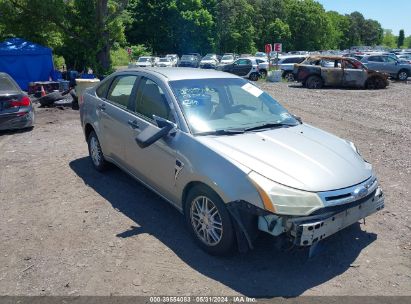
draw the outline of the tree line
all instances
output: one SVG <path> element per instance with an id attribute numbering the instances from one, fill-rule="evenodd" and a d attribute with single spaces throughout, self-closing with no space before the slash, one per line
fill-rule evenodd
<path id="1" fill-rule="evenodd" d="M 397 37 L 391 31 L 383 29 L 378 21 L 365 18 L 359 11 L 343 15 L 333 11 L 326 11 L 321 4 L 313 0 L 46 0 L 0 0 L 0 39 L 16 36 L 24 38 L 53 48 L 54 53 L 63 57 L 68 67 L 79 69 L 89 66 L 102 73 L 110 70 L 113 62 L 119 55 L 127 57 L 125 47 L 132 46 L 133 54 L 150 53 L 155 54 L 197 52 L 204 54 L 210 52 L 222 53 L 226 52 L 251 53 L 263 49 L 266 43 L 281 42 L 285 51 L 298 50 L 314 50 L 347 49 L 358 44 L 371 46 L 384 44 L 389 47 L 403 46 L 411 47 L 411 36 L 404 38 L 404 32 Z"/>

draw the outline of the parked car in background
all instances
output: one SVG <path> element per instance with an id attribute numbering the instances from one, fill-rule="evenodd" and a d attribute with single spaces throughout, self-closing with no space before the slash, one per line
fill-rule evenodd
<path id="1" fill-rule="evenodd" d="M 383 73 L 369 69 L 356 59 L 342 56 L 311 56 L 301 63 L 294 66 L 294 75 L 296 76 L 296 80 L 302 83 L 306 87 L 310 89 L 319 89 L 324 86 L 347 87 L 351 87 L 373 89 L 384 89 L 388 84 L 388 74 Z"/>
<path id="2" fill-rule="evenodd" d="M 260 58 L 264 59 L 268 61 L 268 57 L 266 53 L 262 52 L 256 52 L 255 56 L 254 57 Z"/>
<path id="3" fill-rule="evenodd" d="M 136 63 L 136 66 L 141 67 L 150 67 L 154 66 L 154 61 L 153 57 L 149 56 L 140 56 Z"/>
<path id="4" fill-rule="evenodd" d="M 291 55 L 289 56 L 283 56 L 278 62 L 278 66 L 279 68 L 282 72 L 282 77 L 291 82 L 295 80 L 294 71 L 294 65 L 302 62 L 308 57 L 304 55 Z"/>
<path id="5" fill-rule="evenodd" d="M 0 130 L 6 130 L 30 128 L 34 125 L 34 109 L 30 98 L 21 89 L 9 74 L 0 72 Z"/>
<path id="6" fill-rule="evenodd" d="M 156 66 L 161 67 L 173 67 L 174 65 L 174 64 L 171 58 L 169 57 L 163 57 L 158 60 L 160 61 L 156 63 Z"/>
<path id="7" fill-rule="evenodd" d="M 199 62 L 200 62 L 197 56 L 193 55 L 182 55 L 182 56 L 178 65 L 180 67 L 187 67 L 198 68 L 199 66 Z"/>
<path id="8" fill-rule="evenodd" d="M 411 54 L 406 54 L 404 55 L 400 54 L 398 55 L 397 55 L 399 59 L 408 63 L 409 64 L 411 64 Z"/>
<path id="9" fill-rule="evenodd" d="M 208 54 L 202 58 L 200 62 L 200 68 L 207 69 L 214 69 L 218 66 L 219 62 L 216 54 Z"/>
<path id="10" fill-rule="evenodd" d="M 167 54 L 165 57 L 170 59 L 172 61 L 173 65 L 174 66 L 178 66 L 179 60 L 179 58 L 177 54 Z"/>
<path id="11" fill-rule="evenodd" d="M 408 77 L 411 76 L 411 65 L 406 62 L 402 62 L 396 59 L 391 55 L 365 55 L 361 60 L 362 63 L 370 69 L 378 71 L 387 73 L 393 78 L 403 81 L 407 80 Z"/>
<path id="12" fill-rule="evenodd" d="M 254 59 L 256 62 L 257 63 L 260 76 L 264 78 L 266 77 L 269 70 L 269 66 L 270 66 L 268 59 L 261 57 L 249 57 L 250 59 Z"/>
<path id="13" fill-rule="evenodd" d="M 153 66 L 156 66 L 160 59 L 160 57 L 153 57 Z"/>
<path id="14" fill-rule="evenodd" d="M 371 164 L 365 161 L 353 143 L 304 123 L 295 117 L 268 94 L 244 79 L 225 73 L 209 70 L 147 68 L 123 71 L 112 74 L 95 87 L 86 90 L 80 109 L 80 118 L 92 165 L 98 171 L 106 170 L 108 162 L 113 163 L 165 199 L 183 214 L 190 233 L 199 246 L 209 253 L 215 255 L 230 254 L 236 247 L 243 252 L 253 247 L 253 242 L 261 231 L 275 237 L 282 236 L 296 247 L 310 246 L 384 208 L 384 196 Z M 272 248 L 274 240 L 266 238 L 266 246 Z"/>
<path id="15" fill-rule="evenodd" d="M 233 54 L 226 54 L 222 56 L 220 63 L 220 65 L 230 64 L 234 62 L 235 58 Z"/>
<path id="16" fill-rule="evenodd" d="M 259 67 L 257 62 L 255 58 L 239 58 L 231 64 L 223 65 L 218 66 L 217 69 L 218 70 L 234 74 L 242 77 L 247 78 L 253 81 L 257 81 L 261 75 L 259 71 Z"/>

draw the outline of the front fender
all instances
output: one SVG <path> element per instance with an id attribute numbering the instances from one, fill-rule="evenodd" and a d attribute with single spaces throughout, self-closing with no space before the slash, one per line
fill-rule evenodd
<path id="1" fill-rule="evenodd" d="M 215 151 L 189 134 L 181 133 L 179 147 L 176 157 L 183 164 L 183 168 L 179 173 L 176 179 L 176 188 L 178 194 L 177 201 L 183 205 L 183 196 L 187 186 L 194 182 L 203 183 L 215 191 L 225 203 L 236 201 L 246 201 L 254 205 L 259 208 L 265 208 L 255 187 L 248 177 L 248 173 L 252 170 L 244 166 Z"/>

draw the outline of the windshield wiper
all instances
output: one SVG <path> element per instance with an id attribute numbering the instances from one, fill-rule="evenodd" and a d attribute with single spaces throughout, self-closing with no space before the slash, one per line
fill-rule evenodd
<path id="1" fill-rule="evenodd" d="M 217 130 L 201 132 L 194 133 L 194 135 L 201 135 L 199 136 L 206 135 L 229 135 L 242 134 L 246 131 L 243 129 L 221 129 Z"/>
<path id="2" fill-rule="evenodd" d="M 246 128 L 244 130 L 245 132 L 250 131 L 260 130 L 265 129 L 277 128 L 286 127 L 290 127 L 295 126 L 295 124 L 277 123 L 265 123 L 257 126 Z"/>

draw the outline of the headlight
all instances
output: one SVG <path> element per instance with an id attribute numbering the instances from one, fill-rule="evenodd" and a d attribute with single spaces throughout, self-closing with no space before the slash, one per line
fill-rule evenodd
<path id="1" fill-rule="evenodd" d="M 277 214 L 290 215 L 307 215 L 316 210 L 324 206 L 322 201 L 316 193 L 308 192 L 295 189 L 281 185 L 253 171 L 249 175 L 250 179 L 255 186 L 258 192 L 266 210 L 270 211 Z"/>

